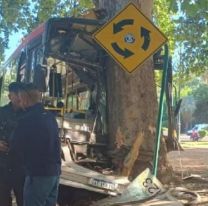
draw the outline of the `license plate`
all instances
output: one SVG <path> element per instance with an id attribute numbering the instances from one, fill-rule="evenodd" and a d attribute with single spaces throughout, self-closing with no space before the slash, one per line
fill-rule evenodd
<path id="1" fill-rule="evenodd" d="M 99 188 L 107 189 L 112 190 L 116 190 L 118 186 L 119 185 L 111 182 L 109 182 L 102 180 L 92 178 L 89 180 L 89 184 Z"/>

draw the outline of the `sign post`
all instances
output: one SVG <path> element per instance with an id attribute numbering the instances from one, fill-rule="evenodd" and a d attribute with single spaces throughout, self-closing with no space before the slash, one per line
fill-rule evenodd
<path id="1" fill-rule="evenodd" d="M 156 176 L 157 176 L 158 168 L 159 154 L 161 138 L 162 122 L 163 110 L 163 106 L 165 91 L 166 84 L 167 78 L 168 59 L 169 53 L 168 47 L 166 44 L 164 47 L 165 53 L 164 58 L 163 71 L 161 87 L 160 95 L 159 106 L 158 116 L 157 120 L 156 137 L 156 141 L 154 153 L 153 166 L 153 175 Z"/>

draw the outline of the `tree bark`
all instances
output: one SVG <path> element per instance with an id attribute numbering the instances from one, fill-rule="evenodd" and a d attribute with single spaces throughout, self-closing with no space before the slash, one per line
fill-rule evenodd
<path id="1" fill-rule="evenodd" d="M 113 162 L 119 174 L 135 177 L 144 169 L 148 167 L 152 170 L 152 165 L 155 141 L 156 133 L 157 102 L 156 87 L 154 77 L 153 62 L 151 57 L 145 63 L 130 74 L 121 68 L 110 57 L 106 63 L 107 75 L 107 91 L 108 113 L 108 127 L 110 146 L 112 153 Z M 106 9 L 108 13 L 108 18 L 112 17 L 126 5 L 130 1 L 124 0 L 97 0 L 96 4 L 99 8 Z M 134 0 L 133 2 L 137 7 L 141 9 L 146 16 L 151 17 L 153 1 L 151 0 Z M 162 146 L 162 161 L 160 161 L 160 168 L 167 164 L 166 157 L 166 152 L 163 143 Z"/>

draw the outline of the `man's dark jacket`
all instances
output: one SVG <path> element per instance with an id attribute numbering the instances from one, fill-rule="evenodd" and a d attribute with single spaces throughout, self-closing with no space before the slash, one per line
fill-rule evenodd
<path id="1" fill-rule="evenodd" d="M 27 114 L 20 120 L 12 138 L 12 150 L 22 151 L 24 159 L 24 163 L 26 168 L 26 174 L 30 176 L 56 176 L 60 174 L 61 167 L 60 148 L 60 141 L 58 133 L 58 126 L 56 120 L 54 116 L 51 112 L 46 111 L 40 103 L 39 103 L 27 109 Z"/>
<path id="2" fill-rule="evenodd" d="M 8 104 L 2 107 L 0 107 L 0 140 L 2 140 L 8 143 L 9 147 L 11 146 L 9 144 L 11 136 L 15 129 L 18 123 L 19 119 L 21 119 L 24 114 L 24 112 L 19 110 L 20 111 L 15 111 L 13 108 L 11 103 Z M 0 152 L 0 168 L 1 170 L 4 169 L 11 171 L 15 170 L 22 173 L 23 169 L 21 162 L 21 158 L 18 151 L 16 152 L 18 153 L 11 153 L 10 150 L 7 152 Z"/>

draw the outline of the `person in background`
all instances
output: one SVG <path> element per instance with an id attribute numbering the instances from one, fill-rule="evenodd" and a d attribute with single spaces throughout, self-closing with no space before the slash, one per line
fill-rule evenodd
<path id="1" fill-rule="evenodd" d="M 60 140 L 58 134 L 58 126 L 56 120 L 54 116 L 51 112 L 45 110 L 43 106 L 40 102 L 40 93 L 32 84 L 28 84 L 19 92 L 20 104 L 21 108 L 25 110 L 26 114 L 23 119 L 20 120 L 18 125 L 14 132 L 12 139 L 12 145 L 11 149 L 15 151 L 21 151 L 23 155 L 24 159 L 24 163 L 26 171 L 26 177 L 24 187 L 24 206 L 55 206 L 56 204 L 58 193 L 59 178 L 61 170 L 61 156 L 60 158 L 61 151 Z"/>
<path id="2" fill-rule="evenodd" d="M 24 175 L 24 170 L 20 153 L 12 153 L 10 150 L 10 138 L 19 120 L 24 114 L 24 112 L 20 110 L 20 104 L 18 93 L 19 90 L 22 85 L 21 83 L 13 82 L 8 86 L 9 94 L 8 96 L 10 100 L 8 104 L 0 108 L 0 206 L 12 206 L 12 197 L 11 193 L 13 189 L 16 200 L 17 206 L 23 206 L 23 197 Z"/>

